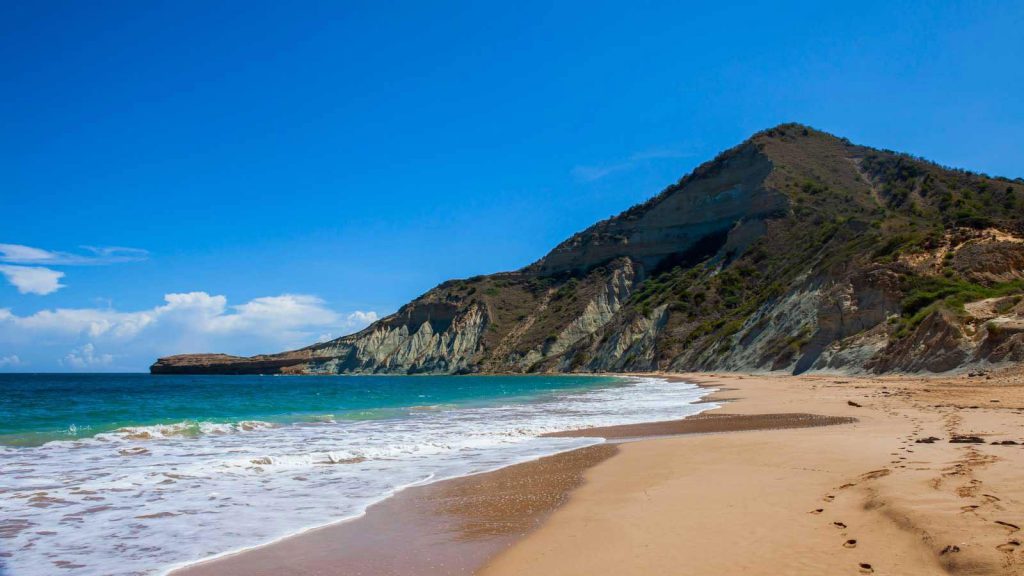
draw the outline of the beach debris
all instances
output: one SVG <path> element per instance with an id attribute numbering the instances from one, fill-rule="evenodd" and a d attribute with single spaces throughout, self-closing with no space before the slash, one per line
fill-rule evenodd
<path id="1" fill-rule="evenodd" d="M 949 441 L 949 443 L 985 443 L 984 439 L 977 436 L 958 435 L 954 435 Z"/>

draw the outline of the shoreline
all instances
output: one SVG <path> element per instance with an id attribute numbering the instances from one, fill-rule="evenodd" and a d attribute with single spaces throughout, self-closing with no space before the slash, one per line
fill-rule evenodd
<path id="1" fill-rule="evenodd" d="M 172 576 L 314 574 L 404 574 L 429 575 L 472 574 L 503 550 L 534 529 L 562 503 L 572 489 L 581 485 L 584 471 L 618 452 L 616 444 L 602 443 L 550 455 L 484 472 L 408 487 L 372 504 L 358 517 L 340 520 L 274 541 L 172 569 L 165 573 Z M 534 495 L 522 497 L 527 491 Z"/>
<path id="2" fill-rule="evenodd" d="M 582 485 L 585 472 L 618 453 L 618 443 L 665 435 L 696 434 L 809 427 L 848 423 L 854 419 L 832 418 L 801 413 L 707 418 L 707 411 L 680 419 L 555 432 L 542 436 L 603 438 L 608 441 L 587 447 L 577 448 L 498 468 L 494 470 L 408 487 L 371 505 L 358 517 L 344 519 L 280 538 L 275 541 L 177 567 L 166 572 L 174 576 L 198 576 L 218 574 L 284 574 L 327 573 L 343 565 L 345 573 L 372 574 L 473 574 L 501 552 L 535 530 L 567 500 L 572 491 Z M 708 391 L 696 404 L 715 404 L 714 410 L 732 399 L 715 397 L 729 389 L 671 375 L 643 373 L 616 376 L 654 377 L 698 386 Z M 394 542 L 404 542 L 403 551 L 395 553 Z M 483 524 L 490 527 L 484 530 L 466 528 Z"/>
<path id="3" fill-rule="evenodd" d="M 366 543 L 360 534 L 366 524 L 376 524 L 378 516 L 402 516 L 402 522 L 395 522 L 392 529 L 411 522 L 422 524 L 426 530 L 436 530 L 441 525 L 427 526 L 423 518 L 405 514 L 403 507 L 422 508 L 426 502 L 440 498 L 450 499 L 459 492 L 475 488 L 473 479 L 480 479 L 482 485 L 503 481 L 505 477 L 521 479 L 541 473 L 550 476 L 566 475 L 576 479 L 571 486 L 545 487 L 544 498 L 562 501 L 570 490 L 582 482 L 582 473 L 596 463 L 597 453 L 603 459 L 611 456 L 615 451 L 602 452 L 613 445 L 605 441 L 586 446 L 571 448 L 500 466 L 494 469 L 437 480 L 429 479 L 403 487 L 370 504 L 360 514 L 305 528 L 262 543 L 224 552 L 204 559 L 184 562 L 164 568 L 159 574 L 170 576 L 194 576 L 208 574 L 262 574 L 307 573 L 294 565 L 302 560 L 291 559 L 287 564 L 266 568 L 265 561 L 269 558 L 295 555 L 292 548 L 303 549 L 303 556 L 318 555 L 309 551 L 309 540 L 317 540 L 325 547 L 335 549 L 329 565 L 343 557 L 346 566 L 353 566 L 352 559 Z M 356 572 L 362 574 L 393 574 L 397 573 L 434 574 L 470 574 L 499 550 L 492 542 L 481 542 L 471 546 L 459 546 L 454 542 L 446 542 L 443 546 L 461 549 L 457 555 L 474 559 L 472 566 L 463 561 L 455 572 L 450 571 L 451 563 L 442 571 L 433 572 L 412 561 L 396 573 L 394 566 L 384 568 L 374 564 L 381 558 L 362 558 Z M 710 399 L 716 389 L 693 381 L 656 373 L 602 373 L 585 375 L 625 381 L 636 378 L 655 378 L 668 382 L 678 382 L 706 390 L 700 398 L 686 406 L 717 405 L 703 409 L 699 414 L 718 407 L 719 401 Z M 543 434 L 538 437 L 600 438 L 584 432 L 590 430 L 604 430 L 605 426 Z M 547 514 L 554 510 L 555 504 L 535 511 L 528 522 L 532 531 Z M 332 532 L 331 538 L 353 543 L 336 547 L 322 539 L 322 532 Z M 635 426 L 649 426 L 652 421 L 614 426 L 610 428 L 629 428 Z M 380 547 L 375 556 L 393 556 L 392 551 Z M 429 551 L 420 550 L 415 556 L 421 560 L 431 555 Z M 508 534 L 501 534 L 503 547 L 512 544 Z M 691 418 L 693 414 L 680 419 L 657 423 L 669 424 Z M 557 374 L 561 376 L 579 376 L 575 374 Z M 513 535 L 517 538 L 524 536 L 523 532 Z M 506 374 L 512 378 L 522 374 Z"/>
<path id="4" fill-rule="evenodd" d="M 1024 466 L 1024 446 L 988 442 L 1024 442 L 1024 378 L 1015 372 L 990 382 L 963 377 L 697 374 L 629 374 L 679 380 L 714 390 L 698 402 L 717 403 L 719 409 L 679 420 L 580 430 L 577 435 L 604 435 L 606 442 L 478 474 L 411 487 L 366 509 L 365 515 L 170 572 L 173 576 L 215 574 L 484 574 L 714 574 L 744 572 L 754 574 L 1024 574 L 1024 548 L 1014 527 L 1024 526 L 1024 487 L 1017 481 Z M 984 443 L 964 444 L 947 442 L 957 434 L 984 435 Z"/>

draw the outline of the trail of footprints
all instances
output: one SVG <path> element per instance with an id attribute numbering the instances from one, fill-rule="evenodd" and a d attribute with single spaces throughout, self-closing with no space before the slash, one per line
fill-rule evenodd
<path id="1" fill-rule="evenodd" d="M 967 477 L 967 483 L 957 488 L 955 493 L 962 498 L 974 497 L 979 493 L 982 482 L 972 477 L 973 467 L 994 462 L 998 458 L 982 454 L 973 446 L 969 445 L 965 448 L 966 456 L 944 471 L 940 477 L 933 481 L 933 488 L 939 489 L 943 478 L 956 477 Z M 895 458 L 888 463 L 897 469 L 906 469 L 908 465 L 925 465 L 913 469 L 919 471 L 930 470 L 928 461 L 909 461 L 907 455 L 914 453 L 913 447 L 917 444 L 932 444 L 940 439 L 933 437 L 921 438 L 923 426 L 919 419 L 893 410 L 882 408 L 888 415 L 908 418 L 913 422 L 912 434 L 900 438 L 900 445 L 895 452 L 889 454 Z M 981 494 L 982 504 L 964 505 L 961 512 L 979 515 L 978 511 L 984 508 L 991 508 L 996 511 L 1003 511 L 999 497 L 989 494 Z M 1007 554 L 1007 564 L 1015 564 L 1015 553 L 1024 549 L 1024 543 L 1019 537 L 1013 537 L 1006 542 L 997 546 L 997 550 Z M 848 549 L 857 549 L 857 538 L 851 538 L 846 523 L 834 520 L 832 524 L 844 539 L 842 546 Z M 946 414 L 944 425 L 946 432 L 951 437 L 956 436 L 962 419 L 955 414 Z M 892 470 L 884 468 L 863 473 L 860 481 L 872 480 L 892 474 Z M 1009 535 L 1014 536 L 1022 529 L 1019 525 L 999 520 L 992 521 L 1008 530 Z M 872 575 L 876 570 L 871 563 L 858 562 L 859 573 Z M 960 547 L 951 543 L 937 552 L 941 556 L 960 552 Z M 823 501 L 829 503 L 834 502 L 835 494 L 825 494 Z M 816 508 L 808 513 L 819 516 L 825 512 L 825 508 Z M 837 488 L 841 490 L 854 486 L 858 483 L 846 483 Z"/>
<path id="2" fill-rule="evenodd" d="M 938 488 L 942 480 L 948 478 L 966 478 L 966 483 L 956 488 L 955 493 L 962 498 L 980 497 L 980 504 L 970 504 L 961 507 L 961 514 L 971 514 L 985 521 L 990 521 L 1006 529 L 1011 538 L 994 548 L 1007 555 L 1007 565 L 1016 564 L 1015 554 L 1021 549 L 1022 540 L 1014 535 L 1020 531 L 1020 527 L 1015 524 L 1001 520 L 990 520 L 989 512 L 1001 512 L 1006 509 L 1000 504 L 1001 499 L 995 495 L 980 492 L 983 482 L 973 477 L 973 472 L 976 467 L 988 465 L 996 461 L 997 457 L 981 453 L 974 445 L 968 445 L 963 448 L 964 456 L 949 467 L 945 469 L 933 487 Z M 945 420 L 946 431 L 952 436 L 957 435 L 962 418 L 954 414 L 948 414 Z M 959 552 L 959 546 L 947 546 L 939 555 L 951 552 Z"/>
<path id="3" fill-rule="evenodd" d="M 917 419 L 888 408 L 882 409 L 891 416 L 900 416 L 911 419 L 913 423 L 913 431 L 911 435 L 900 439 L 901 444 L 897 451 L 890 454 L 896 458 L 889 463 L 896 468 L 906 468 L 908 463 L 917 464 L 930 464 L 926 462 L 907 462 L 907 456 L 899 453 L 910 454 L 914 453 L 913 447 L 915 436 L 920 435 L 923 428 L 921 422 Z M 843 539 L 841 546 L 847 549 L 856 549 L 858 545 L 858 540 L 850 535 L 848 526 L 844 521 L 837 520 L 832 522 L 833 526 L 840 531 L 840 535 Z M 860 482 L 869 481 L 887 476 L 893 472 L 888 468 L 882 468 L 864 473 L 860 477 Z M 875 567 L 870 562 L 857 562 L 857 569 L 862 574 L 871 574 L 875 573 Z M 822 499 L 825 503 L 831 503 L 835 501 L 835 494 L 825 494 Z M 840 485 L 837 490 L 844 490 L 856 486 L 857 481 Z M 818 508 L 810 511 L 810 514 L 819 515 L 825 512 L 825 508 Z M 888 391 L 883 391 L 883 395 L 890 395 Z"/>
<path id="4" fill-rule="evenodd" d="M 850 549 L 856 549 L 859 541 L 848 533 L 849 526 L 844 522 L 837 520 L 831 522 L 832 526 L 839 530 L 843 540 L 841 544 L 843 548 Z M 870 480 L 886 476 L 891 473 L 889 469 L 880 469 L 861 474 L 861 480 Z M 858 571 L 863 574 L 873 574 L 875 570 L 873 564 L 866 562 L 857 562 Z M 822 499 L 825 503 L 831 503 L 835 501 L 836 496 L 833 494 L 825 494 Z M 808 513 L 819 516 L 826 510 L 823 508 L 816 508 Z M 837 487 L 840 491 L 857 485 L 857 483 L 847 483 Z"/>

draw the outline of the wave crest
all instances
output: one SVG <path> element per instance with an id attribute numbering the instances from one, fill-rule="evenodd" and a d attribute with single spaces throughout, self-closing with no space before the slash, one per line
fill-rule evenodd
<path id="1" fill-rule="evenodd" d="M 144 426 L 122 427 L 108 434 L 117 438 L 131 440 L 156 440 L 166 438 L 195 437 L 206 435 L 217 435 L 232 434 L 256 431 L 278 427 L 274 423 L 255 420 L 247 420 L 231 423 L 220 423 L 204 421 L 193 421 L 188 420 L 176 423 Z"/>

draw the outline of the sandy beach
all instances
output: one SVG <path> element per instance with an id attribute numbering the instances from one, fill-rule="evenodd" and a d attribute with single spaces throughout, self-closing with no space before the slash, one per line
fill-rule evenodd
<path id="1" fill-rule="evenodd" d="M 692 375 L 687 378 L 728 389 L 719 395 L 734 397 L 718 414 L 757 414 L 798 411 L 857 418 L 855 423 L 819 428 L 671 437 L 622 444 L 618 455 L 587 472 L 585 484 L 538 530 L 490 563 L 481 574 L 862 574 L 1024 574 L 1019 528 L 1024 516 L 1024 387 L 1019 377 L 924 379 L 920 378 L 770 377 Z"/>
<path id="2" fill-rule="evenodd" d="M 177 574 L 561 574 L 894 574 L 1024 574 L 1024 425 L 1024 380 L 1018 372 L 975 377 L 922 378 L 918 377 L 774 376 L 691 374 L 670 376 L 720 389 L 713 397 L 723 408 L 682 421 L 593 429 L 577 433 L 609 438 L 609 443 L 478 475 L 410 489 L 369 509 L 365 516 L 182 570 Z"/>

